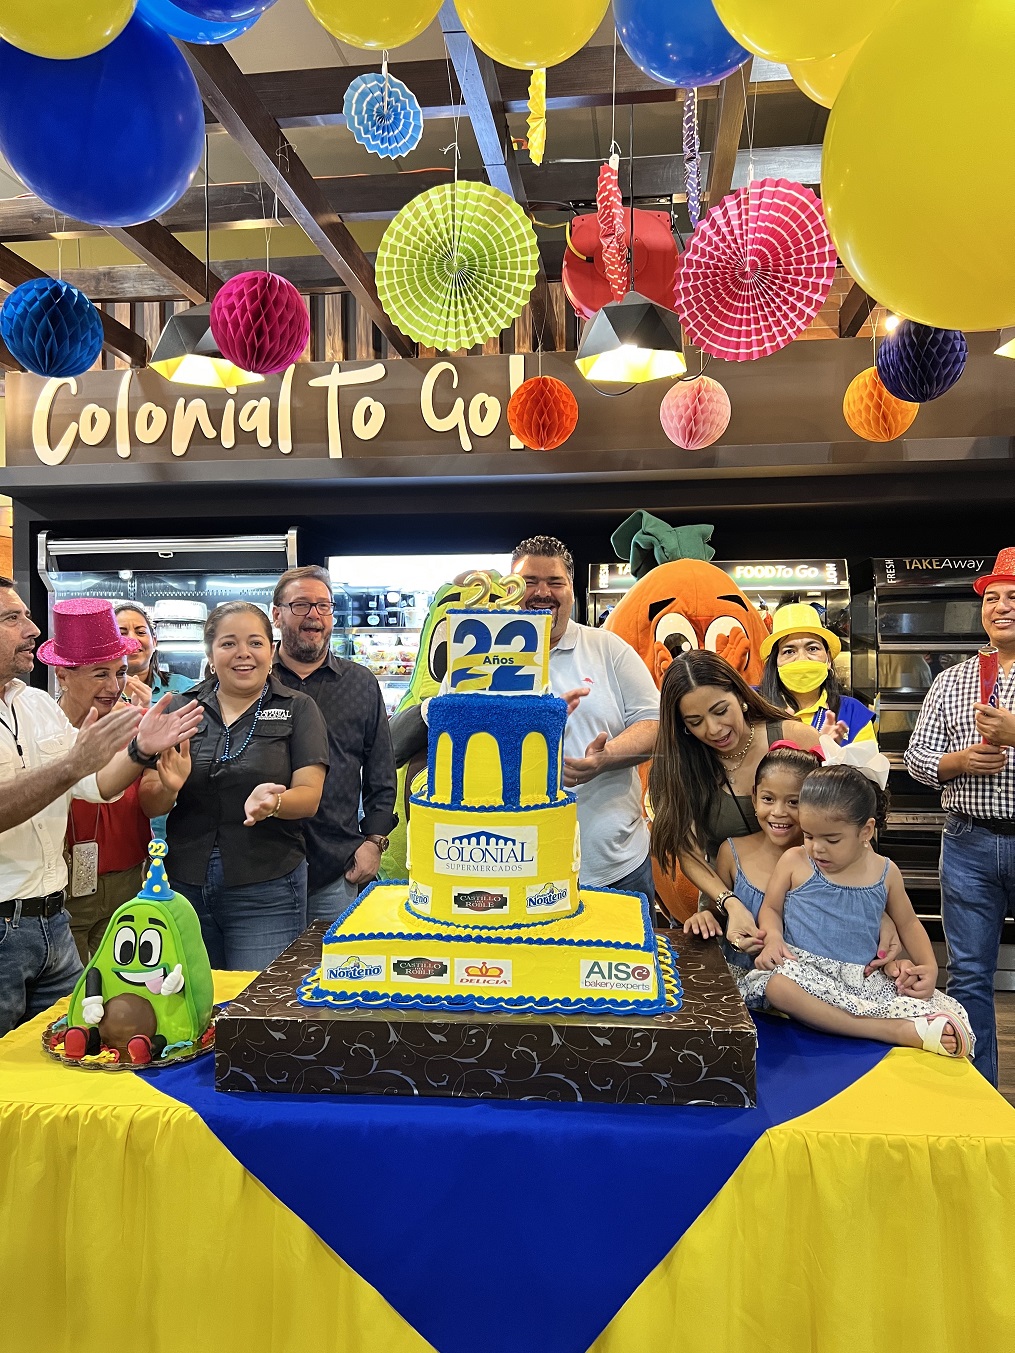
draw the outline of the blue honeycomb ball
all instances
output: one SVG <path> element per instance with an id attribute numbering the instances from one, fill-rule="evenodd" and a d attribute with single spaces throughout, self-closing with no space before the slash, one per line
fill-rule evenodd
<path id="1" fill-rule="evenodd" d="M 906 320 L 884 340 L 876 354 L 876 366 L 879 377 L 886 388 L 896 398 L 915 403 L 928 402 L 941 396 L 955 384 L 962 374 L 967 360 L 968 348 L 964 334 L 960 330 L 941 329 Z"/>
<path id="2" fill-rule="evenodd" d="M 69 283 L 48 278 L 30 280 L 16 288 L 7 298 L 0 310 L 0 335 L 13 356 L 29 371 L 44 378 L 79 376 L 93 365 L 103 346 L 103 333 L 100 313 L 83 292 Z"/>

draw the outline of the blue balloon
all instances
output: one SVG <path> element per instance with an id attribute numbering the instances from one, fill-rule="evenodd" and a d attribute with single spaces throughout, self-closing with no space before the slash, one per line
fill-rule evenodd
<path id="1" fill-rule="evenodd" d="M 103 347 L 103 330 L 99 312 L 85 294 L 69 283 L 50 278 L 41 278 L 21 284 L 8 296 L 0 310 L 0 335 L 14 357 L 29 371 L 47 378 L 77 376 L 88 370 L 94 363 Z"/>
<path id="2" fill-rule="evenodd" d="M 23 183 L 57 212 L 103 227 L 120 227 L 148 221 L 167 211 L 185 192 L 203 157 L 205 127 L 202 103 L 195 79 L 173 40 L 134 15 L 122 33 L 100 52 L 77 60 L 41 59 L 0 41 L 0 150 Z"/>
<path id="3" fill-rule="evenodd" d="M 173 0 L 178 7 L 201 19 L 217 23 L 228 23 L 253 17 L 255 19 L 274 4 L 277 0 Z"/>
<path id="4" fill-rule="evenodd" d="M 169 0 L 138 0 L 136 12 L 153 26 L 181 40 L 205 45 L 226 42 L 248 31 L 261 16 L 260 10 L 247 18 L 225 23 L 215 23 L 199 17 Z"/>
<path id="5" fill-rule="evenodd" d="M 750 53 L 738 44 L 721 22 L 711 0 L 613 0 L 614 17 L 621 42 L 632 61 L 644 72 L 660 82 L 683 88 L 695 88 L 714 83 L 728 76 L 748 59 Z"/>

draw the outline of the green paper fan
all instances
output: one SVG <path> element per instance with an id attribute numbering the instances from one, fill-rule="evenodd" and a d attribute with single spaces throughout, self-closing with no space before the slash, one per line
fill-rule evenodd
<path id="1" fill-rule="evenodd" d="M 521 312 L 534 286 L 538 265 L 538 246 L 534 229 L 522 208 L 509 196 L 490 186 L 470 180 L 440 185 L 417 196 L 395 216 L 384 233 L 376 258 L 376 283 L 380 301 L 389 317 L 405 334 L 418 343 L 449 351 L 472 347 L 499 335 Z"/>

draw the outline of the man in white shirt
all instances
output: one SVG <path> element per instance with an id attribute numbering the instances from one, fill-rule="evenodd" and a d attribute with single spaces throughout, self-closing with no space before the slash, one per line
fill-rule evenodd
<path id="1" fill-rule="evenodd" d="M 581 836 L 582 860 L 580 877 L 583 887 L 645 893 L 651 902 L 654 896 L 648 829 L 642 811 L 642 786 L 635 767 L 652 756 L 658 725 L 659 692 L 636 651 L 616 635 L 576 623 L 570 618 L 574 603 L 573 560 L 568 548 L 554 537 L 538 536 L 522 541 L 512 553 L 512 571 L 524 578 L 527 588 L 523 604 L 526 608 L 551 611 L 550 688 L 573 706 L 565 730 L 564 785 L 576 795 Z"/>
<path id="2" fill-rule="evenodd" d="M 93 709 L 77 731 L 47 693 L 24 685 L 34 661 L 35 640 L 41 634 L 9 578 L 0 577 L 0 914 L 0 1037 L 71 991 L 81 967 L 64 906 L 67 872 L 63 850 L 69 804 L 73 796 L 97 803 L 114 799 L 165 749 L 189 737 L 201 720 L 201 709 L 193 702 L 170 715 L 165 712 L 168 696 L 147 712 L 127 704 L 98 721 Z M 100 603 L 108 608 L 112 632 L 119 636 L 109 603 Z"/>

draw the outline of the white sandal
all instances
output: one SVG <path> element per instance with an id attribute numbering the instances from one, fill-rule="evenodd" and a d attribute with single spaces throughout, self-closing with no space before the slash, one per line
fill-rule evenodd
<path id="1" fill-rule="evenodd" d="M 971 1041 L 968 1033 L 956 1016 L 940 1010 L 927 1017 L 917 1017 L 913 1021 L 925 1051 L 952 1058 L 965 1058 L 971 1054 Z M 957 1039 L 957 1049 L 953 1052 L 948 1051 L 942 1044 L 942 1035 L 950 1025 Z"/>

